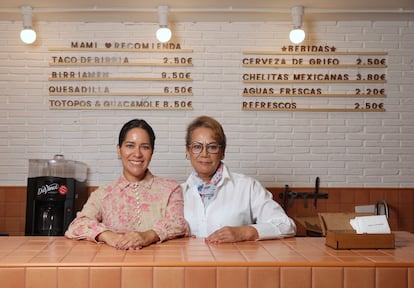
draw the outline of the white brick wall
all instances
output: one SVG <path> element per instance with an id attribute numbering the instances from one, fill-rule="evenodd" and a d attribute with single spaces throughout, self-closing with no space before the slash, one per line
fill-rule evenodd
<path id="1" fill-rule="evenodd" d="M 193 101 L 194 109 L 190 111 L 63 111 L 49 110 L 48 79 L 52 70 L 66 70 L 48 67 L 52 55 L 67 55 L 62 52 L 49 52 L 48 47 L 70 47 L 70 41 L 113 41 L 154 42 L 155 25 L 138 23 L 55 23 L 37 22 L 38 41 L 32 46 L 23 45 L 18 38 L 21 23 L 0 21 L 0 150 L 0 185 L 26 185 L 29 158 L 49 159 L 55 154 L 64 154 L 66 158 L 86 162 L 90 169 L 89 185 L 99 185 L 113 180 L 122 171 L 115 149 L 119 130 L 124 122 L 136 117 L 146 119 L 157 132 L 156 149 L 151 168 L 155 174 L 183 181 L 190 171 L 189 161 L 185 160 L 184 141 L 186 125 L 196 116 L 206 114 L 216 117 L 224 126 L 228 139 L 225 161 L 235 170 L 255 177 L 267 186 L 313 186 L 316 176 L 321 177 L 321 186 L 344 187 L 414 187 L 414 21 L 376 22 L 331 22 L 307 23 L 309 44 L 337 46 L 338 51 L 388 51 L 387 62 L 388 66 L 385 104 L 386 112 L 374 113 L 360 113 L 256 111 L 241 111 L 242 90 L 245 86 L 240 77 L 245 69 L 241 63 L 244 50 L 277 50 L 288 43 L 287 36 L 291 23 L 283 22 L 249 23 L 176 23 L 174 29 L 175 41 L 181 43 L 182 47 L 193 49 L 192 84 L 194 96 L 178 98 Z M 353 101 L 341 99 L 301 98 L 300 103 L 316 103 L 315 106 L 339 105 Z M 143 75 L 159 70 L 153 67 L 130 68 Z M 138 54 L 133 57 L 161 59 L 162 54 Z M 129 83 L 108 84 L 128 88 Z M 333 92 L 342 87 L 329 87 Z M 153 83 L 155 88 L 164 84 Z M 268 98 L 263 101 L 280 101 Z"/>

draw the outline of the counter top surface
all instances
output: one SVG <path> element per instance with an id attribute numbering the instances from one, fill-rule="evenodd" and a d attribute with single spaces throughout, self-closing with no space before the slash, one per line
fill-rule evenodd
<path id="1" fill-rule="evenodd" d="M 325 238 L 319 237 L 298 237 L 275 240 L 221 244 L 214 245 L 205 243 L 203 239 L 187 238 L 177 239 L 154 245 L 138 250 L 130 250 L 126 251 L 118 250 L 104 244 L 98 244 L 87 241 L 79 241 L 67 239 L 63 237 L 29 236 L 20 236 L 0 237 L 0 267 L 98 266 L 102 267 L 119 266 L 187 266 L 283 266 L 323 266 L 344 267 L 348 266 L 387 267 L 414 267 L 414 234 L 406 232 L 395 232 L 395 249 L 363 250 L 335 250 L 325 245 Z"/>

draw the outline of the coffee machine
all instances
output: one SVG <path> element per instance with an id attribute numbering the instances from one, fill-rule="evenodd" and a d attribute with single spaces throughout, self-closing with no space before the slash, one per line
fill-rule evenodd
<path id="1" fill-rule="evenodd" d="M 81 210 L 88 197 L 86 181 L 86 175 L 87 169 L 85 164 L 77 161 L 66 161 L 62 155 L 56 155 L 52 160 L 33 159 L 29 160 L 29 174 L 27 186 L 26 220 L 25 235 L 30 236 L 63 236 L 70 223 L 76 215 L 77 211 Z"/>

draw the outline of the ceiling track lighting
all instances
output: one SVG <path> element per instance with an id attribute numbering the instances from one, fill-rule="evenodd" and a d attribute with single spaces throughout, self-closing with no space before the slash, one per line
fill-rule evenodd
<path id="1" fill-rule="evenodd" d="M 20 37 L 23 42 L 27 44 L 32 44 L 36 39 L 36 33 L 32 28 L 32 7 L 28 6 L 23 6 L 21 7 L 21 11 L 23 18 L 23 29 L 20 33 Z"/>
<path id="2" fill-rule="evenodd" d="M 172 35 L 171 31 L 168 27 L 168 17 L 169 7 L 167 6 L 159 6 L 158 8 L 159 24 L 159 28 L 156 32 L 156 37 L 159 41 L 163 43 L 167 42 L 171 39 Z"/>
<path id="3" fill-rule="evenodd" d="M 302 6 L 296 6 L 291 8 L 292 15 L 293 29 L 290 31 L 289 36 L 290 41 L 295 44 L 299 44 L 304 41 L 305 37 L 305 33 L 303 29 L 302 28 L 302 17 L 304 13 L 304 7 Z"/>

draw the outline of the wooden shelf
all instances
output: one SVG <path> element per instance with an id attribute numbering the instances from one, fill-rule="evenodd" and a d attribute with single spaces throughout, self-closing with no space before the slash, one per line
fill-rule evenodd
<path id="1" fill-rule="evenodd" d="M 193 94 L 191 93 L 175 93 L 153 92 L 107 92 L 109 93 L 101 92 L 97 92 L 95 93 L 49 93 L 49 96 L 193 96 Z"/>
<path id="2" fill-rule="evenodd" d="M 122 107 L 110 106 L 106 107 L 102 106 L 103 107 L 49 107 L 50 110 L 171 110 L 192 110 L 192 108 L 190 107 L 186 107 L 182 108 L 178 107 Z"/>
<path id="3" fill-rule="evenodd" d="M 285 94 L 255 94 L 243 93 L 243 97 L 333 97 L 354 98 L 385 98 L 386 96 L 385 94 L 379 95 L 371 95 L 351 94 L 300 94 L 290 94 L 292 95 Z"/>
<path id="4" fill-rule="evenodd" d="M 249 64 L 243 64 L 243 67 L 249 68 L 253 67 L 268 68 L 387 68 L 387 65 L 378 65 L 358 64 L 348 64 L 326 65 L 322 65 L 300 64 Z"/>
<path id="5" fill-rule="evenodd" d="M 80 66 L 78 67 L 86 66 L 90 67 L 91 66 L 95 66 L 99 67 L 106 66 L 131 66 L 129 67 L 136 66 L 159 66 L 164 67 L 168 66 L 175 67 L 191 67 L 194 65 L 192 64 L 185 64 L 165 63 L 109 63 L 59 63 L 55 63 L 51 62 L 50 61 L 49 66 L 69 67 L 73 67 Z"/>
<path id="6" fill-rule="evenodd" d="M 242 110 L 249 111 L 279 111 L 300 112 L 385 112 L 385 109 L 364 109 L 344 108 L 301 108 L 283 109 L 263 108 L 247 108 L 243 107 Z"/>
<path id="7" fill-rule="evenodd" d="M 316 55 L 320 56 L 327 55 L 366 55 L 381 56 L 389 54 L 386 52 L 365 52 L 367 51 L 359 52 L 308 52 L 286 52 L 280 51 L 282 52 L 272 51 L 271 51 L 249 50 L 245 51 L 243 51 L 243 54 L 247 54 L 276 55 Z"/>
<path id="8" fill-rule="evenodd" d="M 243 83 L 339 83 L 343 84 L 354 83 L 375 83 L 379 84 L 382 83 L 386 83 L 386 80 L 243 80 Z"/>
<path id="9" fill-rule="evenodd" d="M 132 49 L 122 48 L 75 48 L 55 47 L 51 47 L 47 49 L 50 51 L 73 51 L 94 52 L 151 52 L 180 53 L 184 53 L 193 52 L 193 50 L 191 49 L 136 49 L 130 48 Z"/>
<path id="10" fill-rule="evenodd" d="M 74 78 L 53 78 L 51 77 L 47 79 L 50 81 L 192 81 L 192 79 L 190 78 L 162 78 L 140 77 L 96 77 Z"/>

